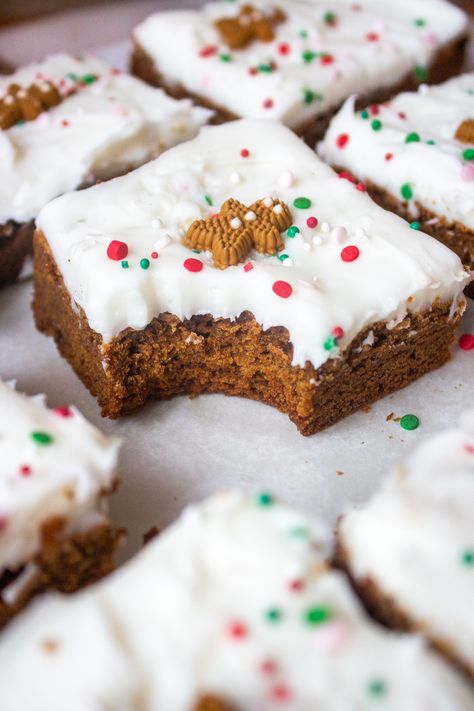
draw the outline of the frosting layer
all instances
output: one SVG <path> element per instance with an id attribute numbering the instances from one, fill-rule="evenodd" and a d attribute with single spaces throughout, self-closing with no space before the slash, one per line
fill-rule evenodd
<path id="1" fill-rule="evenodd" d="M 14 571 L 34 558 L 41 548 L 41 528 L 48 520 L 58 517 L 66 520 L 66 533 L 79 532 L 104 520 L 106 503 L 101 495 L 112 487 L 117 477 L 116 469 L 119 441 L 115 438 L 105 437 L 73 407 L 49 410 L 42 396 L 29 398 L 15 391 L 11 386 L 0 381 L 0 573 L 7 568 Z"/>
<path id="2" fill-rule="evenodd" d="M 80 59 L 65 55 L 53 55 L 43 62 L 20 69 L 12 75 L 0 78 L 0 97 L 5 96 L 12 83 L 25 88 L 35 84 L 43 86 L 49 81 L 57 87 L 63 100 L 60 104 L 39 115 L 35 120 L 22 122 L 0 133 L 0 224 L 12 219 L 18 222 L 26 222 L 35 218 L 42 206 L 58 195 L 98 179 L 106 179 L 142 164 L 175 144 L 193 137 L 211 114 L 206 110 L 192 106 L 190 100 L 177 101 L 136 79 L 113 69 L 100 60 L 90 56 Z"/>
<path id="3" fill-rule="evenodd" d="M 350 569 L 357 581 L 370 577 L 384 594 L 388 594 L 402 611 L 431 637 L 447 644 L 456 656 L 474 673 L 474 620 L 471 612 L 474 595 L 474 521 L 472 513 L 474 505 L 474 411 L 464 416 L 459 427 L 447 430 L 424 444 L 394 471 L 380 491 L 363 509 L 348 513 L 340 525 L 341 542 L 348 555 Z"/>
<path id="4" fill-rule="evenodd" d="M 267 493 L 254 496 L 232 492 L 215 496 L 203 504 L 187 510 L 180 520 L 117 572 L 85 592 L 68 598 L 51 597 L 37 604 L 8 628 L 0 640 L 0 705 L 6 711 L 18 711 L 34 707 L 36 711 L 94 708 L 149 711 L 190 711 L 201 694 L 214 694 L 233 703 L 237 710 L 290 708 L 294 711 L 385 708 L 389 711 L 428 709 L 433 711 L 471 709 L 474 698 L 463 682 L 414 636 L 398 636 L 372 623 L 358 605 L 343 574 L 328 571 L 324 561 L 330 531 L 273 500 Z"/>
<path id="5" fill-rule="evenodd" d="M 407 201 L 416 217 L 417 203 L 449 222 L 457 222 L 474 231 L 474 135 L 469 145 L 456 138 L 457 130 L 465 120 L 474 119 L 474 72 L 452 79 L 441 85 L 428 87 L 423 84 L 417 92 L 400 94 L 388 104 L 355 112 L 353 100 L 348 101 L 332 121 L 324 140 L 318 147 L 319 154 L 331 164 L 348 169 L 361 179 L 369 179 L 402 202 Z"/>
<path id="6" fill-rule="evenodd" d="M 232 319 L 248 309 L 263 327 L 282 326 L 287 327 L 293 347 L 293 364 L 304 365 L 307 360 L 317 367 L 348 345 L 357 334 L 380 320 L 396 324 L 410 312 L 428 309 L 437 298 L 457 304 L 468 278 L 457 256 L 438 242 L 409 228 L 405 221 L 378 207 L 364 192 L 364 187 L 341 179 L 292 133 L 280 123 L 247 119 L 215 127 L 205 127 L 196 139 L 173 149 L 129 175 L 56 200 L 43 209 L 36 223 L 46 236 L 73 300 L 83 308 L 91 327 L 108 341 L 126 327 L 141 329 L 161 312 L 170 312 L 182 318 L 205 313 Z M 232 196 L 247 206 L 267 196 L 282 200 L 290 209 L 293 223 L 284 236 L 284 249 L 272 257 L 253 252 L 248 262 L 224 269 L 214 268 L 209 252 L 195 253 L 183 245 L 184 234 L 194 220 L 217 214 L 223 202 Z"/>
<path id="7" fill-rule="evenodd" d="M 235 18 L 247 1 L 219 2 L 206 4 L 201 10 L 161 12 L 151 16 L 134 30 L 134 40 L 153 60 L 167 82 L 176 83 L 239 116 L 278 119 L 292 127 L 297 127 L 314 117 L 336 107 L 353 92 L 366 93 L 394 85 L 415 70 L 421 77 L 440 47 L 467 31 L 466 17 L 461 11 L 443 0 L 398 0 L 394 3 L 371 0 L 355 3 L 350 0 L 291 0 L 268 2 L 256 0 L 250 4 L 265 15 L 277 6 L 285 13 L 286 21 L 274 26 L 275 37 L 271 42 L 254 41 L 244 48 L 231 51 L 213 23 L 223 18 Z"/>

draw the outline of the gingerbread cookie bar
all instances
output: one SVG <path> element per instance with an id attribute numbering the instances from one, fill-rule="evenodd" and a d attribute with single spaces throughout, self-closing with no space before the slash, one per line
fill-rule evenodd
<path id="1" fill-rule="evenodd" d="M 340 179 L 294 133 L 277 122 L 246 119 L 203 129 L 197 138 L 173 149 L 129 175 L 53 201 L 40 213 L 35 246 L 35 316 L 38 329 L 54 337 L 60 350 L 99 401 L 103 414 L 113 418 L 135 411 L 150 398 L 165 399 L 179 394 L 222 393 L 258 399 L 287 413 L 303 434 L 312 434 L 447 361 L 455 327 L 466 305 L 461 292 L 470 278 L 456 255 L 434 239 L 413 230 L 400 218 L 378 207 L 365 193 L 363 185 Z"/>
<path id="2" fill-rule="evenodd" d="M 330 531 L 323 525 L 274 500 L 267 492 L 256 495 L 228 491 L 187 510 L 181 518 L 111 576 L 86 591 L 70 597 L 47 597 L 14 622 L 0 639 L 0 707 L 8 711 L 34 708 L 38 711 L 64 711 L 73 697 L 77 709 L 97 706 L 115 711 L 238 711 L 288 708 L 294 711 L 383 708 L 389 711 L 418 709 L 470 711 L 474 697 L 464 680 L 424 645 L 420 637 L 396 634 L 369 620 L 356 599 L 344 574 L 328 569 L 325 558 Z M 27 677 L 28 684 L 17 683 Z"/>
<path id="3" fill-rule="evenodd" d="M 396 212 L 410 221 L 413 229 L 421 229 L 441 241 L 455 251 L 470 269 L 474 271 L 474 71 L 433 87 L 421 86 L 417 93 L 402 93 L 386 105 L 373 105 L 360 111 L 355 110 L 353 100 L 349 101 L 333 120 L 324 140 L 319 146 L 320 155 L 331 164 L 364 180 L 372 197 L 384 207 Z M 474 298 L 474 286 L 467 293 Z"/>
<path id="4" fill-rule="evenodd" d="M 460 426 L 448 430 L 429 440 L 398 466 L 380 491 L 361 510 L 349 512 L 339 525 L 339 561 L 350 573 L 357 589 L 375 616 L 393 628 L 421 630 L 443 653 L 457 662 L 474 680 L 474 622 L 471 612 L 474 595 L 474 520 L 472 514 L 474 503 L 474 411 L 462 417 Z"/>
<path id="5" fill-rule="evenodd" d="M 212 2 L 197 10 L 181 10 L 155 13 L 133 31 L 134 50 L 132 61 L 133 72 L 150 83 L 162 87 L 174 97 L 191 96 L 199 103 L 215 110 L 214 122 L 221 122 L 243 117 L 275 119 L 285 123 L 312 146 L 323 137 L 330 118 L 348 96 L 356 92 L 368 103 L 381 102 L 400 91 L 415 88 L 421 81 L 438 82 L 461 72 L 468 25 L 464 13 L 444 0 L 419 0 L 396 2 L 333 0 L 238 1 L 234 2 Z"/>
<path id="6" fill-rule="evenodd" d="M 113 555 L 121 539 L 121 533 L 113 528 L 106 514 L 106 496 L 117 484 L 117 466 L 118 440 L 104 436 L 84 419 L 73 406 L 48 410 L 42 397 L 29 398 L 15 391 L 13 387 L 0 381 L 0 627 L 10 620 L 35 595 L 48 589 L 71 592 L 97 579 L 112 569 Z"/>
<path id="7" fill-rule="evenodd" d="M 77 59 L 67 55 L 53 55 L 41 63 L 26 67 L 0 79 L 0 284 L 14 281 L 21 271 L 26 257 L 31 251 L 33 222 L 40 209 L 50 200 L 67 191 L 121 174 L 155 157 L 165 149 L 194 136 L 200 126 L 208 120 L 210 113 L 206 110 L 192 106 L 190 101 L 177 102 L 164 94 L 92 57 Z"/>

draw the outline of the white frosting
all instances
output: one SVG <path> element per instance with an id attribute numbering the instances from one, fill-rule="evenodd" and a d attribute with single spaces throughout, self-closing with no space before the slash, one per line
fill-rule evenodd
<path id="1" fill-rule="evenodd" d="M 12 83 L 27 87 L 35 83 L 50 81 L 57 86 L 65 100 L 36 119 L 0 132 L 0 224 L 12 219 L 23 222 L 34 219 L 41 208 L 50 200 L 65 192 L 97 179 L 106 179 L 142 164 L 168 148 L 195 135 L 199 127 L 207 121 L 211 112 L 193 106 L 189 100 L 178 101 L 126 74 L 118 73 L 102 61 L 90 56 L 79 60 L 67 55 L 54 55 L 39 64 L 29 66 L 0 79 L 0 97 Z M 74 77 L 98 77 L 93 83 L 80 85 Z M 79 85 L 79 92 L 68 97 L 68 92 Z"/>
<path id="2" fill-rule="evenodd" d="M 182 318 L 209 313 L 217 317 L 234 318 L 248 309 L 263 327 L 286 326 L 294 349 L 293 364 L 304 365 L 308 359 L 316 368 L 339 351 L 337 347 L 327 350 L 324 346 L 336 326 L 345 331 L 338 344 L 343 349 L 364 329 L 382 319 L 396 325 L 407 313 L 428 309 L 437 298 L 456 304 L 469 278 L 456 255 L 435 240 L 409 228 L 403 220 L 377 206 L 351 183 L 340 178 L 288 129 L 278 123 L 247 119 L 214 127 L 204 127 L 196 139 L 175 148 L 127 176 L 61 198 L 44 207 L 36 223 L 45 234 L 74 301 L 83 308 L 91 327 L 108 341 L 126 327 L 141 329 L 162 312 L 170 312 Z M 195 219 L 212 215 L 229 196 L 248 204 L 269 195 L 283 200 L 291 209 L 294 224 L 300 231 L 293 237 L 284 236 L 284 260 L 255 253 L 250 257 L 253 268 L 247 271 L 243 264 L 223 270 L 214 268 L 209 254 L 195 254 L 182 244 L 182 234 Z M 127 268 L 106 256 L 110 240 L 120 240 L 128 245 Z M 340 252 L 353 244 L 361 251 L 358 260 L 344 262 Z M 293 290 L 289 298 L 281 298 L 272 289 L 277 281 L 285 281 Z M 182 266 L 187 258 L 202 260 L 204 268 L 196 274 Z M 294 208 L 294 199 L 303 196 L 312 201 L 309 209 Z M 320 220 L 316 228 L 306 226 L 310 215 Z M 150 259 L 149 269 L 139 267 L 142 258 Z M 248 158 L 240 157 L 243 148 L 249 151 Z"/>
<path id="3" fill-rule="evenodd" d="M 348 554 L 350 568 L 356 579 L 372 578 L 381 591 L 393 598 L 395 603 L 432 638 L 445 642 L 474 674 L 474 619 L 472 613 L 474 594 L 474 563 L 469 563 L 469 555 L 474 555 L 474 410 L 462 420 L 461 426 L 448 430 L 426 442 L 395 470 L 377 495 L 360 511 L 349 512 L 340 525 L 341 542 Z"/>
<path id="4" fill-rule="evenodd" d="M 276 28 L 276 38 L 270 43 L 254 42 L 244 49 L 231 51 L 223 42 L 213 24 L 216 19 L 236 15 L 247 0 L 239 2 L 221 2 L 208 4 L 199 10 L 161 12 L 151 16 L 134 30 L 134 39 L 152 59 L 167 81 L 181 84 L 187 89 L 232 112 L 237 116 L 278 119 L 294 128 L 316 116 L 336 107 L 353 92 L 364 93 L 394 85 L 417 67 L 426 67 L 433 59 L 439 47 L 457 38 L 468 29 L 466 18 L 461 11 L 443 0 L 397 0 L 393 2 L 366 0 L 356 3 L 351 0 L 290 0 L 266 2 L 255 0 L 249 4 L 264 10 L 278 5 L 286 14 L 287 20 Z M 335 60 L 324 65 L 318 55 L 306 63 L 302 54 L 307 51 L 329 55 Z M 260 66 L 268 66 L 271 61 L 277 66 L 274 71 L 249 72 Z M 336 25 L 329 25 L 323 20 L 328 11 L 336 15 Z M 211 56 L 200 56 L 208 47 L 217 51 Z M 280 48 L 282 44 L 289 48 L 283 55 Z M 222 55 L 231 57 L 231 61 L 222 61 Z M 421 27 L 415 23 L 417 19 L 425 22 Z M 308 97 L 307 91 L 313 92 L 312 101 Z"/>
<path id="5" fill-rule="evenodd" d="M 73 407 L 64 412 L 47 409 L 43 397 L 29 398 L 17 392 L 10 385 L 0 382 L 0 573 L 7 568 L 13 570 L 28 563 L 41 549 L 41 528 L 50 518 L 59 517 L 66 519 L 66 532 L 73 533 L 104 520 L 105 509 L 101 494 L 112 487 L 117 477 L 116 467 L 119 442 L 116 438 L 105 437 Z M 40 443 L 33 433 L 40 433 L 51 438 L 50 442 Z"/>
<path id="6" fill-rule="evenodd" d="M 387 105 L 378 107 L 378 114 L 365 119 L 354 109 L 353 100 L 348 101 L 332 121 L 324 140 L 319 146 L 319 154 L 330 163 L 348 169 L 363 181 L 369 179 L 403 202 L 401 187 L 409 182 L 414 196 L 409 202 L 415 218 L 417 214 L 416 202 L 449 222 L 458 222 L 474 230 L 474 164 L 463 157 L 464 151 L 472 147 L 455 139 L 456 130 L 465 119 L 474 119 L 474 72 L 456 78 L 438 86 L 421 86 L 417 92 L 400 94 Z M 345 134 L 350 138 L 342 149 L 337 146 L 338 137 Z M 421 141 L 405 143 L 408 135 L 417 133 Z M 373 119 L 381 121 L 382 129 L 374 131 L 371 125 Z M 426 142 L 434 140 L 434 145 Z"/>
<path id="7" fill-rule="evenodd" d="M 370 622 L 356 601 L 343 574 L 328 571 L 323 561 L 330 531 L 274 501 L 261 506 L 259 498 L 232 492 L 215 496 L 202 505 L 188 509 L 179 521 L 156 539 L 124 567 L 88 591 L 69 598 L 51 597 L 37 604 L 9 627 L 0 640 L 0 707 L 6 711 L 55 711 L 93 709 L 151 711 L 191 711 L 200 694 L 210 693 L 232 702 L 238 711 L 290 708 L 294 711 L 365 709 L 450 711 L 471 709 L 474 698 L 463 682 L 416 637 L 396 635 Z M 45 640 L 55 645 L 54 653 L 46 651 Z M 316 622 L 309 624 L 307 615 L 312 610 Z"/>

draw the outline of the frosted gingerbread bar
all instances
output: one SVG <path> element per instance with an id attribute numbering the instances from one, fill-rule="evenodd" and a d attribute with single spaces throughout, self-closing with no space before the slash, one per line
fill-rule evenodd
<path id="1" fill-rule="evenodd" d="M 84 419 L 74 407 L 47 408 L 43 396 L 30 398 L 15 391 L 11 385 L 0 382 L 0 627 L 10 620 L 33 596 L 48 589 L 71 592 L 109 572 L 113 566 L 113 555 L 120 541 L 121 533 L 113 528 L 107 516 L 106 496 L 117 484 L 117 468 L 118 440 L 103 435 Z"/>
<path id="2" fill-rule="evenodd" d="M 421 86 L 417 92 L 400 94 L 386 105 L 372 105 L 359 111 L 355 109 L 353 100 L 349 100 L 333 120 L 324 140 L 319 147 L 320 155 L 331 164 L 365 182 L 372 197 L 384 207 L 398 213 L 410 221 L 413 229 L 421 229 L 435 237 L 455 251 L 470 269 L 474 271 L 474 72 L 458 77 L 438 86 Z M 474 297 L 474 286 L 468 289 L 469 296 Z"/>
<path id="3" fill-rule="evenodd" d="M 380 491 L 362 509 L 348 513 L 339 526 L 339 561 L 350 573 L 357 589 L 375 616 L 393 628 L 421 630 L 445 655 L 456 662 L 474 680 L 474 622 L 472 612 L 474 590 L 474 411 L 462 417 L 460 424 L 428 440 L 396 468 Z"/>
<path id="4" fill-rule="evenodd" d="M 399 91 L 415 88 L 421 81 L 438 82 L 459 73 L 462 65 L 468 25 L 463 12 L 444 0 L 397 0 L 393 2 L 336 0 L 329 1 L 315 0 L 254 1 L 240 0 L 232 2 L 212 2 L 197 10 L 177 10 L 156 13 L 140 24 L 133 32 L 134 49 L 132 64 L 134 73 L 154 85 L 160 86 L 175 97 L 189 96 L 214 110 L 216 123 L 241 117 L 275 119 L 289 126 L 312 145 L 323 136 L 330 118 L 348 96 L 357 92 L 366 103 L 382 102 Z"/>
<path id="5" fill-rule="evenodd" d="M 269 493 L 253 495 L 229 491 L 186 510 L 180 519 L 120 569 L 88 590 L 69 597 L 48 596 L 15 621 L 0 639 L 0 706 L 3 711 L 63 711 L 67 709 L 106 708 L 110 711 L 245 711 L 252 709 L 303 711 L 353 709 L 397 711 L 428 708 L 432 711 L 471 711 L 474 697 L 464 680 L 429 649 L 418 636 L 396 634 L 370 621 L 357 601 L 344 574 L 330 570 L 325 562 L 329 535 L 327 527 L 275 501 Z"/>
<path id="6" fill-rule="evenodd" d="M 303 434 L 312 434 L 446 362 L 455 327 L 466 305 L 462 293 L 470 277 L 455 254 L 429 236 L 413 231 L 404 220 L 378 207 L 364 191 L 364 186 L 340 179 L 292 131 L 278 123 L 247 119 L 203 129 L 197 138 L 171 150 L 129 175 L 56 200 L 40 212 L 35 247 L 35 317 L 39 329 L 55 338 L 61 352 L 99 401 L 103 414 L 114 418 L 135 411 L 150 398 L 163 399 L 179 394 L 222 393 L 260 400 L 288 414 Z"/>
<path id="7" fill-rule="evenodd" d="M 65 192 L 124 173 L 155 157 L 165 149 L 194 136 L 200 126 L 208 120 L 210 113 L 204 109 L 193 107 L 190 101 L 179 102 L 90 56 L 79 60 L 66 55 L 54 55 L 40 63 L 28 66 L 0 79 L 0 284 L 14 281 L 22 269 L 26 256 L 31 253 L 33 222 L 40 209 L 50 200 Z"/>

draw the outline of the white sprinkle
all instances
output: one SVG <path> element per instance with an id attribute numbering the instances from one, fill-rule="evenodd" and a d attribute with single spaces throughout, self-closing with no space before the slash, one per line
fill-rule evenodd
<path id="1" fill-rule="evenodd" d="M 346 228 L 342 226 L 336 226 L 332 231 L 332 237 L 336 242 L 336 243 L 340 245 L 344 243 L 348 236 Z"/>
<path id="2" fill-rule="evenodd" d="M 153 246 L 156 251 L 159 251 L 163 249 L 171 242 L 171 238 L 169 234 L 165 234 L 163 235 L 157 239 Z"/>
<path id="3" fill-rule="evenodd" d="M 366 236 L 366 234 L 363 228 L 359 227 L 358 226 L 355 230 L 355 236 L 359 239 L 365 238 Z"/>
<path id="4" fill-rule="evenodd" d="M 235 171 L 231 173 L 230 178 L 230 182 L 234 185 L 236 185 L 240 183 L 242 179 L 240 173 L 239 173 L 236 171 Z"/>
<path id="5" fill-rule="evenodd" d="M 263 205 L 268 208 L 273 206 L 273 201 L 271 197 L 266 197 L 262 199 L 262 201 Z"/>
<path id="6" fill-rule="evenodd" d="M 232 229 L 237 229 L 241 227 L 242 226 L 242 222 L 241 221 L 238 217 L 235 217 L 231 219 L 229 224 Z"/>
<path id="7" fill-rule="evenodd" d="M 321 225 L 321 231 L 325 233 L 328 233 L 330 230 L 330 226 L 328 222 L 323 222 Z"/>
<path id="8" fill-rule="evenodd" d="M 310 243 L 306 242 L 305 241 L 303 245 L 303 249 L 306 253 L 307 252 L 311 251 L 311 247 Z"/>
<path id="9" fill-rule="evenodd" d="M 5 104 L 9 105 L 13 104 L 13 97 L 11 95 L 7 95 L 4 100 Z"/>
<path id="10" fill-rule="evenodd" d="M 318 246 L 322 244 L 322 238 L 320 235 L 316 235 L 312 238 L 312 242 L 314 246 Z"/>
<path id="11" fill-rule="evenodd" d="M 27 92 L 23 89 L 22 89 L 16 94 L 17 98 L 19 98 L 23 99 L 27 97 Z"/>
<path id="12" fill-rule="evenodd" d="M 281 214 L 283 212 L 283 208 L 281 204 L 278 204 L 273 207 L 273 212 L 277 214 Z"/>
<path id="13" fill-rule="evenodd" d="M 163 225 L 162 221 L 158 218 L 154 218 L 151 222 L 151 226 L 152 228 L 157 229 L 161 228 Z"/>
<path id="14" fill-rule="evenodd" d="M 255 212 L 253 211 L 248 211 L 245 215 L 245 220 L 250 221 L 252 221 L 256 220 L 257 217 Z"/>
<path id="15" fill-rule="evenodd" d="M 312 281 L 313 285 L 317 285 L 319 282 L 319 277 L 315 275 L 312 277 Z"/>
<path id="16" fill-rule="evenodd" d="M 47 112 L 43 112 L 37 117 L 36 122 L 37 125 L 43 128 L 51 125 L 51 117 L 49 113 Z"/>
<path id="17" fill-rule="evenodd" d="M 283 261 L 283 266 L 288 267 L 290 267 L 294 265 L 294 264 L 293 260 L 289 257 L 284 260 Z"/>
<path id="18" fill-rule="evenodd" d="M 294 176 L 292 172 L 290 171 L 285 171 L 280 174 L 280 175 L 278 179 L 279 185 L 284 188 L 290 188 L 293 186 L 294 182 Z"/>
<path id="19" fill-rule="evenodd" d="M 430 89 L 428 85 L 424 83 L 419 86 L 418 91 L 421 95 L 427 95 L 430 91 Z"/>

